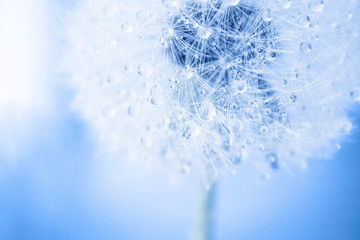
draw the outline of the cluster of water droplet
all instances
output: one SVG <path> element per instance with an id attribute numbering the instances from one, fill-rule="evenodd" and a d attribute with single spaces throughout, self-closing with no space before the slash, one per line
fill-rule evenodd
<path id="1" fill-rule="evenodd" d="M 200 136 L 209 140 L 198 147 L 200 152 L 204 150 L 207 154 L 206 158 L 217 159 L 234 164 L 238 164 L 242 158 L 242 153 L 252 144 L 259 144 L 258 135 L 265 135 L 270 133 L 286 123 L 285 113 L 271 85 L 264 76 L 267 67 L 275 60 L 278 54 L 277 41 L 275 30 L 267 11 L 252 5 L 240 4 L 236 1 L 213 1 L 203 2 L 189 1 L 170 18 L 170 23 L 165 29 L 164 38 L 167 43 L 167 51 L 173 63 L 179 65 L 185 74 L 181 74 L 176 77 L 177 83 L 174 89 L 174 98 L 177 99 L 186 112 L 186 118 L 173 120 L 179 122 L 183 121 L 192 123 L 197 134 L 201 130 Z M 279 166 L 273 161 L 277 161 L 275 153 L 269 152 L 273 160 L 270 165 L 275 168 Z M 186 126 L 184 137 L 191 137 L 192 135 Z M 219 139 L 216 143 L 213 139 Z"/>
<path id="2" fill-rule="evenodd" d="M 358 43 L 359 20 L 354 11 L 358 5 L 358 0 L 338 0 L 257 0 L 154 0 L 150 1 L 134 0 L 125 4 L 110 0 L 103 4 L 87 0 L 75 25 L 70 39 L 75 46 L 72 52 L 69 67 L 74 75 L 74 82 L 79 90 L 76 104 L 97 130 L 103 149 L 115 150 L 124 147 L 131 159 L 145 159 L 151 162 L 160 160 L 164 166 L 172 165 L 186 173 L 197 164 L 211 170 L 213 176 L 218 177 L 221 169 L 231 169 L 240 162 L 254 164 L 263 171 L 281 167 L 286 168 L 293 163 L 305 166 L 305 160 L 317 154 L 323 156 L 337 149 L 340 137 L 350 132 L 352 126 L 343 108 L 351 105 L 351 101 L 360 99 L 360 85 L 357 81 L 358 71 L 354 66 L 358 61 L 359 48 Z M 90 14 L 86 21 L 81 14 Z"/>

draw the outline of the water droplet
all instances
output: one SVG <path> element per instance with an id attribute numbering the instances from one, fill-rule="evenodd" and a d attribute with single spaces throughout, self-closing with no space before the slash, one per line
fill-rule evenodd
<path id="1" fill-rule="evenodd" d="M 278 159 L 275 153 L 270 153 L 272 154 L 268 154 L 266 158 L 266 160 L 272 169 L 277 169 L 279 168 Z"/>
<path id="2" fill-rule="evenodd" d="M 277 0 L 279 6 L 283 8 L 283 9 L 287 9 L 291 7 L 292 1 L 293 0 Z"/>
<path id="3" fill-rule="evenodd" d="M 238 80 L 240 81 L 234 81 L 233 83 L 233 87 L 235 90 L 237 94 L 244 94 L 247 90 L 247 85 L 246 81 L 242 80 Z"/>
<path id="4" fill-rule="evenodd" d="M 191 138 L 195 137 L 199 135 L 200 131 L 198 127 L 194 125 L 189 125 L 184 128 L 182 133 L 182 137 L 187 138 Z"/>
<path id="5" fill-rule="evenodd" d="M 304 27 L 309 27 L 309 26 L 311 22 L 311 20 L 309 16 L 301 15 L 299 15 L 298 18 L 298 22 L 299 26 Z"/>
<path id="6" fill-rule="evenodd" d="M 204 121 L 209 121 L 213 120 L 213 119 L 216 115 L 216 109 L 214 105 L 213 104 L 209 102 L 210 103 L 202 103 L 198 109 L 198 114 L 201 120 L 202 119 Z"/>
<path id="7" fill-rule="evenodd" d="M 265 126 L 261 126 L 259 130 L 261 134 L 266 134 L 268 132 L 268 128 Z"/>
<path id="8" fill-rule="evenodd" d="M 318 13 L 323 11 L 325 5 L 323 1 L 324 0 L 312 0 L 309 4 L 309 8 L 314 12 L 318 12 Z"/>
<path id="9" fill-rule="evenodd" d="M 240 134 L 240 133 L 243 129 L 243 124 L 240 120 L 236 119 L 232 119 L 234 120 L 231 120 L 229 126 L 230 124 L 230 129 L 232 134 L 236 135 Z"/>
<path id="10" fill-rule="evenodd" d="M 276 59 L 277 55 L 277 53 L 272 51 L 264 53 L 266 54 L 266 60 L 270 61 L 274 61 Z"/>
<path id="11" fill-rule="evenodd" d="M 232 103 L 231 105 L 231 109 L 234 110 L 236 110 L 238 108 L 238 104 L 236 103 Z"/>
<path id="12" fill-rule="evenodd" d="M 360 101 L 360 87 L 356 87 L 351 91 L 350 92 L 350 96 L 352 100 L 356 101 Z"/>
<path id="13" fill-rule="evenodd" d="M 342 131 L 346 132 L 344 133 L 349 133 L 352 129 L 352 123 L 348 121 L 346 121 L 342 123 L 341 126 Z"/>
<path id="14" fill-rule="evenodd" d="M 211 29 L 208 29 L 203 27 L 199 27 L 197 31 L 198 36 L 202 39 L 204 39 L 204 40 L 209 38 L 212 32 L 211 33 Z"/>
<path id="15" fill-rule="evenodd" d="M 139 108 L 135 106 L 130 106 L 128 107 L 128 111 L 127 111 L 129 116 L 136 116 L 139 112 Z"/>
<path id="16" fill-rule="evenodd" d="M 181 170 L 180 168 L 181 173 L 186 175 L 187 174 L 189 173 L 191 168 L 189 163 L 183 163 L 181 166 Z"/>
<path id="17" fill-rule="evenodd" d="M 284 113 L 280 115 L 282 116 L 280 118 L 281 122 L 283 122 L 283 123 L 287 121 L 288 117 L 288 115 Z"/>
<path id="18" fill-rule="evenodd" d="M 134 71 L 134 69 L 133 65 L 129 64 L 125 64 L 124 67 L 124 71 L 126 72 L 130 72 Z"/>
<path id="19" fill-rule="evenodd" d="M 297 101 L 297 95 L 293 94 L 290 96 L 290 99 L 293 104 L 294 103 Z"/>
<path id="20" fill-rule="evenodd" d="M 312 46 L 311 43 L 306 43 L 304 42 L 300 44 L 300 51 L 303 53 L 310 53 L 311 51 Z"/>
<path id="21" fill-rule="evenodd" d="M 133 25 L 128 23 L 123 23 L 121 26 L 122 31 L 129 33 L 133 32 Z"/>
<path id="22" fill-rule="evenodd" d="M 227 6 L 234 6 L 238 5 L 238 4 L 240 0 L 223 0 L 224 5 Z"/>
<path id="23" fill-rule="evenodd" d="M 144 76 L 145 77 L 150 76 L 153 72 L 153 68 L 150 64 L 146 63 L 144 63 L 138 66 L 138 73 L 140 76 Z"/>
<path id="24" fill-rule="evenodd" d="M 235 165 L 239 165 L 241 161 L 241 157 L 239 156 L 232 156 L 230 159 L 231 162 Z"/>
<path id="25" fill-rule="evenodd" d="M 264 11 L 262 18 L 265 22 L 270 22 L 272 19 L 271 13 L 269 9 L 268 9 Z"/>
<path id="26" fill-rule="evenodd" d="M 269 116 L 272 112 L 273 111 L 269 108 L 265 108 L 263 112 L 264 112 L 264 115 Z"/>
<path id="27" fill-rule="evenodd" d="M 102 114 L 107 117 L 114 117 L 115 115 L 115 110 L 109 106 L 104 106 L 102 109 Z"/>
<path id="28" fill-rule="evenodd" d="M 159 102 L 158 98 L 154 97 L 152 97 L 150 102 L 154 105 L 158 105 L 159 103 Z"/>

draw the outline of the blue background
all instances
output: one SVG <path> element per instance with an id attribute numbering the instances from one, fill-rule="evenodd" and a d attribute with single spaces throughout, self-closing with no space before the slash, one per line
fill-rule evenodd
<path id="1" fill-rule="evenodd" d="M 95 144 L 92 140 L 89 128 L 81 118 L 67 108 L 74 94 L 62 85 L 55 85 L 52 90 L 55 97 L 51 104 L 56 111 L 33 113 L 27 122 L 26 128 L 31 129 L 31 134 L 25 137 L 21 134 L 16 134 L 11 137 L 19 150 L 15 154 L 8 149 L 8 145 L 0 140 L 0 239 L 6 240 L 29 239 L 110 239 L 187 239 L 194 225 L 199 197 L 200 184 L 197 178 L 191 175 L 174 185 L 169 184 L 166 176 L 138 176 L 135 171 L 124 169 L 116 170 L 116 163 L 103 161 L 94 157 Z M 359 106 L 351 113 L 355 127 L 352 135 L 345 140 L 337 154 L 330 160 L 310 160 L 308 169 L 293 176 L 285 172 L 277 172 L 268 180 L 255 180 L 251 182 L 243 182 L 244 178 L 234 177 L 226 177 L 219 184 L 217 198 L 215 239 L 343 239 L 360 239 L 360 131 L 358 127 L 360 123 Z M 0 127 L 15 130 L 19 127 L 15 123 Z M 67 76 L 56 76 L 49 71 L 49 78 L 60 80 Z M 8 119 L 16 119 L 22 115 L 9 113 Z M 61 6 L 67 8 L 72 5 L 70 1 L 64 1 Z M 61 52 L 53 52 L 56 57 Z M 60 23 L 54 18 L 55 25 Z"/>

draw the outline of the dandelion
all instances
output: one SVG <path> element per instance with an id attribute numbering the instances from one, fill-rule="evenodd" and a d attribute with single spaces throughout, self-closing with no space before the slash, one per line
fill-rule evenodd
<path id="1" fill-rule="evenodd" d="M 345 111 L 360 99 L 359 64 L 359 4 L 357 0 L 201 0 L 140 0 L 102 1 L 86 0 L 73 11 L 67 39 L 71 46 L 64 61 L 66 69 L 72 73 L 71 83 L 77 88 L 76 108 L 86 117 L 98 136 L 100 149 L 106 152 L 116 152 L 123 148 L 131 160 L 146 161 L 155 166 L 167 165 L 186 173 L 196 167 L 204 170 L 204 181 L 210 184 L 220 178 L 226 170 L 232 172 L 241 163 L 253 165 L 267 176 L 269 171 L 279 169 L 290 169 L 294 166 L 306 167 L 306 160 L 312 157 L 327 157 L 337 150 L 340 139 L 351 132 L 352 124 Z"/>

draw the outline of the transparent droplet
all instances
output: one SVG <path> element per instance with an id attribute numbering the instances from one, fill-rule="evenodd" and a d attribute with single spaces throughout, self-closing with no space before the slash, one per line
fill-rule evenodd
<path id="1" fill-rule="evenodd" d="M 187 163 L 183 163 L 181 166 L 180 170 L 182 174 L 186 174 L 185 175 L 189 173 L 191 168 L 190 166 L 191 165 Z"/>
<path id="2" fill-rule="evenodd" d="M 352 129 L 353 127 L 351 122 L 347 121 L 345 123 L 344 121 L 341 125 L 342 132 L 343 130 L 345 133 L 349 133 Z"/>
<path id="3" fill-rule="evenodd" d="M 271 52 L 266 52 L 266 60 L 270 61 L 274 61 L 275 60 L 277 56 L 276 52 L 273 52 L 269 51 Z"/>
<path id="4" fill-rule="evenodd" d="M 356 87 L 351 91 L 350 92 L 350 96 L 352 100 L 356 101 L 360 101 L 360 87 Z"/>
<path id="5" fill-rule="evenodd" d="M 277 0 L 278 5 L 282 8 L 285 9 L 289 9 L 291 7 L 292 1 L 293 0 Z"/>
<path id="6" fill-rule="evenodd" d="M 236 80 L 237 76 L 237 72 L 235 70 L 231 70 L 230 72 L 229 70 L 229 79 L 232 80 Z"/>
<path id="7" fill-rule="evenodd" d="M 246 81 L 242 80 L 238 81 L 234 81 L 233 83 L 233 87 L 235 90 L 237 94 L 244 94 L 247 90 L 247 85 Z"/>
<path id="8" fill-rule="evenodd" d="M 311 20 L 309 16 L 303 15 L 299 15 L 298 18 L 298 22 L 299 26 L 304 27 L 309 27 L 309 26 L 311 22 Z"/>
<path id="9" fill-rule="evenodd" d="M 224 5 L 227 6 L 234 6 L 238 5 L 238 4 L 240 0 L 223 0 Z"/>
<path id="10" fill-rule="evenodd" d="M 124 71 L 127 72 L 133 72 L 134 70 L 134 69 L 133 65 L 129 64 L 125 64 L 124 67 Z"/>
<path id="11" fill-rule="evenodd" d="M 283 123 L 287 121 L 288 117 L 288 115 L 284 113 L 280 115 L 282 116 L 280 118 L 281 122 L 283 122 Z"/>
<path id="12" fill-rule="evenodd" d="M 202 39 L 204 39 L 204 40 L 209 38 L 212 32 L 211 33 L 211 29 L 206 28 L 202 27 L 199 27 L 197 32 L 198 36 Z"/>
<path id="13" fill-rule="evenodd" d="M 133 32 L 133 25 L 128 23 L 123 23 L 121 26 L 122 31 L 129 33 Z"/>
<path id="14" fill-rule="evenodd" d="M 203 89 L 202 89 L 198 92 L 202 95 L 204 95 L 206 91 Z"/>
<path id="15" fill-rule="evenodd" d="M 273 111 L 269 108 L 265 108 L 263 112 L 265 113 L 263 114 L 269 116 L 272 112 Z"/>
<path id="16" fill-rule="evenodd" d="M 167 42 L 164 38 L 160 38 L 159 41 L 162 47 L 166 48 L 167 46 L 168 48 L 168 43 Z"/>
<path id="17" fill-rule="evenodd" d="M 104 106 L 102 109 L 102 114 L 107 117 L 114 117 L 115 115 L 115 110 L 109 106 Z"/>
<path id="18" fill-rule="evenodd" d="M 318 13 L 323 11 L 325 5 L 323 1 L 324 0 L 312 0 L 309 4 L 309 8 L 314 12 L 318 12 Z"/>
<path id="19" fill-rule="evenodd" d="M 265 126 L 261 126 L 259 130 L 261 134 L 266 134 L 268 132 L 268 128 Z"/>
<path id="20" fill-rule="evenodd" d="M 278 169 L 279 167 L 278 163 L 278 159 L 275 153 L 270 153 L 272 154 L 268 154 L 266 158 L 266 159 L 268 163 L 272 169 Z"/>
<path id="21" fill-rule="evenodd" d="M 158 105 L 159 103 L 159 102 L 158 98 L 154 97 L 152 97 L 150 101 L 153 105 Z"/>
<path id="22" fill-rule="evenodd" d="M 184 128 L 182 133 L 182 137 L 187 138 L 192 138 L 198 136 L 200 132 L 199 128 L 194 125 L 189 125 Z"/>
<path id="23" fill-rule="evenodd" d="M 241 161 L 241 157 L 239 156 L 232 156 L 230 159 L 233 164 L 235 165 L 239 165 Z"/>
<path id="24" fill-rule="evenodd" d="M 200 118 L 204 121 L 209 121 L 213 120 L 213 119 L 216 115 L 216 110 L 215 106 L 211 103 L 203 103 L 205 104 L 201 104 L 201 105 L 198 109 L 198 113 Z"/>
<path id="25" fill-rule="evenodd" d="M 153 68 L 150 64 L 146 63 L 144 63 L 138 66 L 138 73 L 140 76 L 144 76 L 145 77 L 150 76 L 153 72 Z"/>
<path id="26" fill-rule="evenodd" d="M 300 44 L 300 51 L 303 53 L 310 53 L 311 51 L 312 46 L 311 43 L 306 43 L 304 42 Z"/>
<path id="27" fill-rule="evenodd" d="M 240 120 L 236 119 L 232 119 L 234 120 L 231 120 L 229 125 L 230 125 L 231 134 L 232 132 L 234 135 L 238 135 L 243 129 L 243 124 Z"/>
<path id="28" fill-rule="evenodd" d="M 236 103 L 232 103 L 231 105 L 231 109 L 234 110 L 236 110 L 238 108 L 238 104 Z"/>
<path id="29" fill-rule="evenodd" d="M 265 10 L 262 17 L 263 21 L 268 22 L 270 22 L 272 19 L 271 13 L 269 9 L 268 9 L 266 10 Z"/>
<path id="30" fill-rule="evenodd" d="M 129 116 L 134 116 L 138 115 L 139 111 L 139 108 L 136 106 L 129 106 L 127 111 Z"/>

